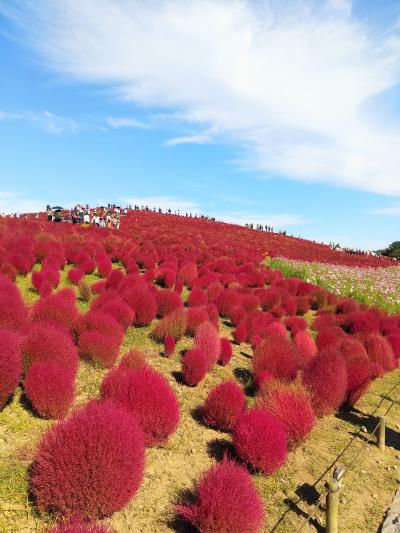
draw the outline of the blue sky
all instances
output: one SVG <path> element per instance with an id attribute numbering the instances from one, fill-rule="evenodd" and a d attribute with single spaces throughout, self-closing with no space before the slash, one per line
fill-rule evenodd
<path id="1" fill-rule="evenodd" d="M 363 0 L 295 1 L 154 0 L 151 4 L 137 1 L 76 0 L 11 0 L 0 5 L 0 212 L 34 210 L 48 202 L 69 205 L 74 203 L 135 202 L 206 213 L 228 221 L 267 223 L 297 236 L 374 249 L 399 239 L 400 186 L 400 2 Z"/>

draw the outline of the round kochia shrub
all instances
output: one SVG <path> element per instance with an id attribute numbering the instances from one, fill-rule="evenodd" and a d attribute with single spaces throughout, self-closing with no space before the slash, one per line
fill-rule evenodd
<path id="1" fill-rule="evenodd" d="M 27 320 L 28 310 L 24 303 L 20 293 L 16 285 L 9 279 L 2 275 L 0 275 L 0 328 L 16 331 L 22 331 L 26 328 Z"/>
<path id="2" fill-rule="evenodd" d="M 276 378 L 290 380 L 296 378 L 298 364 L 295 350 L 290 340 L 279 335 L 274 335 L 265 339 L 256 346 L 252 362 L 252 368 L 256 380 L 259 373 L 266 371 L 270 373 Z"/>
<path id="3" fill-rule="evenodd" d="M 79 408 L 67 419 L 51 427 L 43 437 L 38 447 L 31 470 L 31 489 L 40 512 L 52 512 L 59 516 L 70 517 L 78 515 L 90 519 L 103 518 L 124 507 L 135 494 L 142 481 L 144 465 L 144 444 L 143 433 L 134 415 L 111 402 L 92 401 Z"/>
<path id="4" fill-rule="evenodd" d="M 101 387 L 101 397 L 106 400 L 111 400 L 115 402 L 136 415 L 145 437 L 146 445 L 156 445 L 166 443 L 170 435 L 175 432 L 179 422 L 179 406 L 174 391 L 166 380 L 156 371 L 148 367 L 144 367 L 137 369 L 128 369 L 121 367 L 110 371 L 103 380 Z"/>
<path id="5" fill-rule="evenodd" d="M 207 373 L 209 365 L 208 359 L 204 353 L 201 349 L 195 347 L 187 351 L 184 357 L 182 364 L 182 374 L 183 380 L 187 385 L 192 386 L 196 386 L 204 378 Z"/>
<path id="6" fill-rule="evenodd" d="M 337 348 L 327 348 L 311 361 L 304 370 L 303 375 L 303 383 L 310 392 L 312 405 L 317 416 L 323 416 L 332 414 L 338 409 L 345 399 L 347 387 L 347 372 L 345 360 Z"/>
<path id="7" fill-rule="evenodd" d="M 233 441 L 236 452 L 241 459 L 247 463 L 253 468 L 261 471 L 267 474 L 273 474 L 278 471 L 285 461 L 288 453 L 288 446 L 287 437 L 283 425 L 276 417 L 266 410 L 259 408 L 253 408 L 242 413 L 239 417 L 233 431 Z"/>
<path id="8" fill-rule="evenodd" d="M 45 322 L 38 322 L 31 327 L 22 343 L 21 349 L 24 365 L 25 367 L 29 367 L 33 363 L 41 361 L 53 361 L 64 367 L 76 371 L 78 364 L 78 355 L 71 336 L 68 331 L 54 324 Z"/>
<path id="9" fill-rule="evenodd" d="M 74 372 L 61 366 L 53 361 L 43 361 L 32 364 L 27 373 L 24 385 L 25 394 L 30 401 L 35 411 L 41 416 L 45 418 L 63 418 L 67 413 L 73 402 L 75 393 Z"/>
<path id="10" fill-rule="evenodd" d="M 113 366 L 118 356 L 120 344 L 119 340 L 113 337 L 99 331 L 84 331 L 80 336 L 78 345 L 81 356 L 86 359 L 89 359 L 98 363 L 104 367 L 109 368 Z"/>
<path id="11" fill-rule="evenodd" d="M 209 393 L 201 410 L 203 420 L 208 425 L 217 429 L 224 430 L 228 430 L 232 429 L 238 417 L 245 408 L 246 404 L 245 394 L 242 389 L 235 381 L 230 380 L 221 383 L 213 388 Z"/>
<path id="12" fill-rule="evenodd" d="M 19 382 L 22 372 L 22 365 L 19 339 L 17 335 L 7 330 L 0 330 L 0 411 L 4 407 L 8 399 L 14 392 Z"/>
<path id="13" fill-rule="evenodd" d="M 77 317 L 78 313 L 76 302 L 76 298 L 74 290 L 70 288 L 65 288 L 49 296 L 40 299 L 34 306 L 31 313 L 31 317 L 33 321 L 39 321 L 43 320 L 55 322 L 68 328 L 71 328 Z"/>
<path id="14" fill-rule="evenodd" d="M 282 423 L 285 429 L 288 439 L 289 448 L 292 449 L 306 438 L 316 423 L 316 418 L 308 395 L 305 389 L 295 382 L 290 384 L 276 380 L 269 380 L 261 383 L 259 394 L 256 403 L 257 406 L 266 409 L 276 416 Z"/>
<path id="15" fill-rule="evenodd" d="M 244 468 L 233 461 L 224 458 L 222 462 L 214 466 L 203 475 L 198 484 L 194 501 L 187 504 L 177 506 L 178 513 L 203 533 L 261 533 L 264 521 L 264 512 L 262 502 L 254 486 L 250 475 Z"/>
<path id="16" fill-rule="evenodd" d="M 385 337 L 384 337 L 379 334 L 373 333 L 368 335 L 365 339 L 364 344 L 366 350 L 369 358 L 371 362 L 380 365 L 384 372 L 393 370 L 397 367 L 397 363 L 391 346 Z"/>
<path id="17" fill-rule="evenodd" d="M 231 342 L 228 338 L 222 337 L 220 340 L 221 345 L 221 349 L 219 359 L 219 363 L 223 366 L 227 365 L 230 361 L 233 355 L 233 351 Z"/>
<path id="18" fill-rule="evenodd" d="M 102 525 L 91 522 L 83 521 L 78 518 L 74 517 L 72 521 L 61 523 L 57 525 L 48 532 L 51 533 L 113 533 L 113 530 L 107 526 Z"/>
<path id="19" fill-rule="evenodd" d="M 179 340 L 185 333 L 187 322 L 186 312 L 184 308 L 177 308 L 167 315 L 162 318 L 155 326 L 152 331 L 152 337 L 158 341 L 162 341 L 169 336 L 174 338 L 174 340 Z"/>
<path id="20" fill-rule="evenodd" d="M 221 348 L 220 340 L 217 329 L 215 327 L 211 322 L 204 322 L 199 325 L 196 331 L 195 336 L 194 343 L 195 347 L 200 349 L 206 356 L 208 360 L 209 364 L 209 369 L 213 367 L 218 360 L 220 354 Z"/>

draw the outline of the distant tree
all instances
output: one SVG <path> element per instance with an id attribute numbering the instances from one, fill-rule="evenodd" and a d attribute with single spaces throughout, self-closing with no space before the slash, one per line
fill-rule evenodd
<path id="1" fill-rule="evenodd" d="M 392 257 L 398 259 L 400 259 L 400 241 L 393 241 L 387 248 L 382 250 L 378 250 L 378 253 L 385 256 Z"/>

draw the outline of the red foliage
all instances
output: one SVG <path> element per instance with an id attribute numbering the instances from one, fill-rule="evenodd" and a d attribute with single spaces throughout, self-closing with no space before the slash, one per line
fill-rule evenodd
<path id="1" fill-rule="evenodd" d="M 108 313 L 100 309 L 95 309 L 94 311 L 90 311 L 84 314 L 79 316 L 74 325 L 74 332 L 79 335 L 87 331 L 96 331 L 115 339 L 118 344 L 122 342 L 124 334 L 123 330 L 119 323 Z"/>
<path id="2" fill-rule="evenodd" d="M 256 295 L 252 294 L 246 294 L 242 296 L 241 300 L 241 304 L 245 309 L 248 312 L 255 310 L 260 306 L 260 300 Z"/>
<path id="3" fill-rule="evenodd" d="M 164 340 L 166 336 L 167 337 L 173 337 L 176 341 L 180 339 L 185 333 L 187 325 L 187 321 L 186 312 L 184 308 L 181 307 L 176 309 L 167 315 L 158 322 L 153 328 L 152 333 L 153 338 L 160 342 Z"/>
<path id="4" fill-rule="evenodd" d="M 337 348 L 327 348 L 311 361 L 304 370 L 303 375 L 303 383 L 310 392 L 312 404 L 316 415 L 320 417 L 334 413 L 338 409 L 345 399 L 347 387 L 347 372 L 345 360 Z"/>
<path id="5" fill-rule="evenodd" d="M 280 305 L 281 301 L 281 293 L 277 288 L 271 287 L 267 289 L 262 289 L 256 292 L 257 295 L 260 300 L 260 304 L 263 311 L 268 311 L 277 305 Z"/>
<path id="6" fill-rule="evenodd" d="M 270 380 L 263 383 L 257 400 L 256 405 L 269 411 L 281 421 L 285 429 L 288 440 L 289 449 L 293 449 L 305 439 L 311 431 L 315 424 L 316 420 L 309 397 L 304 389 L 299 386 Z"/>
<path id="7" fill-rule="evenodd" d="M 141 368 L 147 365 L 147 359 L 145 353 L 140 350 L 136 349 L 132 349 L 126 353 L 123 357 L 121 361 L 120 366 L 122 367 L 134 369 Z"/>
<path id="8" fill-rule="evenodd" d="M 183 359 L 182 366 L 182 372 L 183 380 L 187 385 L 192 386 L 196 386 L 205 376 L 208 370 L 209 366 L 209 361 L 205 354 L 198 348 L 195 347 L 187 351 Z"/>
<path id="9" fill-rule="evenodd" d="M 172 355 L 175 349 L 175 340 L 173 336 L 165 336 L 164 339 L 164 346 L 165 354 L 168 356 Z"/>
<path id="10" fill-rule="evenodd" d="M 298 315 L 303 315 L 307 313 L 311 308 L 311 304 L 309 296 L 300 296 L 296 298 L 297 312 Z"/>
<path id="11" fill-rule="evenodd" d="M 219 358 L 221 350 L 221 345 L 219 336 L 217 330 L 211 322 L 204 322 L 199 325 L 195 332 L 194 345 L 195 347 L 200 349 L 206 356 L 208 360 L 209 364 L 208 368 L 211 369 L 217 362 Z"/>
<path id="12" fill-rule="evenodd" d="M 235 343 L 239 345 L 245 342 L 248 338 L 248 332 L 247 327 L 245 322 L 240 322 L 236 327 L 232 334 Z"/>
<path id="13" fill-rule="evenodd" d="M 304 318 L 296 316 L 291 316 L 287 318 L 286 318 L 284 322 L 288 330 L 291 331 L 292 335 L 294 335 L 300 331 L 308 329 L 307 328 L 307 322 Z"/>
<path id="14" fill-rule="evenodd" d="M 376 363 L 382 367 L 383 371 L 389 371 L 394 370 L 397 366 L 397 362 L 392 349 L 388 341 L 382 335 L 375 333 L 371 333 L 365 338 L 364 345 L 370 360 L 372 363 Z"/>
<path id="15" fill-rule="evenodd" d="M 112 400 L 136 415 L 144 434 L 146 445 L 157 445 L 166 443 L 170 435 L 175 432 L 179 422 L 179 407 L 175 394 L 167 381 L 157 372 L 149 367 L 145 367 L 137 369 L 115 368 L 108 373 L 103 380 L 101 387 L 101 397 L 106 400 Z"/>
<path id="16" fill-rule="evenodd" d="M 106 289 L 106 282 L 105 280 L 102 280 L 95 282 L 91 285 L 91 289 L 94 294 L 98 294 L 103 293 Z"/>
<path id="17" fill-rule="evenodd" d="M 145 457 L 143 433 L 134 415 L 111 402 L 103 402 L 91 401 L 83 407 L 75 410 L 69 418 L 50 428 L 42 439 L 38 447 L 31 471 L 31 487 L 39 512 L 50 511 L 60 516 L 70 517 L 76 515 L 91 519 L 101 518 L 121 509 L 129 502 L 138 489 L 142 481 Z"/>
<path id="18" fill-rule="evenodd" d="M 236 326 L 246 318 L 247 314 L 247 312 L 245 308 L 240 304 L 233 307 L 230 313 L 229 318 L 233 326 Z"/>
<path id="19" fill-rule="evenodd" d="M 263 505 L 250 476 L 246 470 L 235 462 L 224 458 L 222 462 L 209 469 L 201 478 L 197 487 L 196 498 L 188 504 L 177 506 L 177 512 L 203 533 L 259 533 L 263 530 L 264 516 Z"/>
<path id="20" fill-rule="evenodd" d="M 389 335 L 388 334 L 387 340 L 391 346 L 393 351 L 394 355 L 397 359 L 400 358 L 400 333 L 393 333 Z"/>
<path id="21" fill-rule="evenodd" d="M 57 525 L 48 532 L 51 533 L 112 533 L 113 530 L 107 526 L 98 524 L 91 522 L 83 521 L 78 518 L 74 517 L 71 521 L 65 522 Z"/>
<path id="22" fill-rule="evenodd" d="M 52 323 L 41 322 L 32 325 L 22 343 L 21 350 L 24 366 L 29 367 L 32 363 L 47 361 L 52 361 L 57 363 L 65 368 L 76 371 L 78 364 L 78 355 L 70 334 L 65 329 Z"/>
<path id="23" fill-rule="evenodd" d="M 346 336 L 343 330 L 337 326 L 332 327 L 327 327 L 321 330 L 318 334 L 316 341 L 317 347 L 321 352 L 324 348 L 334 346 L 340 343 Z"/>
<path id="24" fill-rule="evenodd" d="M 358 333 L 362 333 L 366 334 L 379 332 L 379 319 L 375 316 L 368 312 L 359 311 L 355 311 L 345 316 L 343 323 L 343 327 L 352 334 Z"/>
<path id="25" fill-rule="evenodd" d="M 108 275 L 106 281 L 106 289 L 116 289 L 125 277 L 124 273 L 121 269 L 117 268 L 116 268 L 111 270 L 111 271 Z"/>
<path id="26" fill-rule="evenodd" d="M 223 290 L 220 295 L 218 299 L 218 307 L 219 313 L 221 317 L 229 317 L 232 310 L 235 306 L 241 304 L 241 296 L 237 290 L 230 288 Z"/>
<path id="27" fill-rule="evenodd" d="M 220 339 L 221 349 L 219 358 L 219 362 L 222 366 L 226 366 L 229 363 L 231 359 L 233 354 L 232 345 L 229 339 L 223 337 Z"/>
<path id="28" fill-rule="evenodd" d="M 194 307 L 201 307 L 207 305 L 208 302 L 207 293 L 199 287 L 194 287 L 191 291 L 188 298 L 188 302 L 189 306 Z"/>
<path id="29" fill-rule="evenodd" d="M 323 329 L 337 326 L 337 317 L 332 313 L 325 313 L 317 316 L 316 317 L 313 322 L 312 327 L 314 330 L 318 331 L 322 331 Z"/>
<path id="30" fill-rule="evenodd" d="M 157 308 L 157 316 L 162 317 L 167 315 L 176 309 L 183 307 L 183 302 L 180 297 L 178 293 L 168 289 L 163 290 L 159 290 L 156 294 Z"/>
<path id="31" fill-rule="evenodd" d="M 109 368 L 113 366 L 118 356 L 120 342 L 118 338 L 109 335 L 100 331 L 93 330 L 91 331 L 84 331 L 79 337 L 79 341 L 78 345 L 79 351 L 82 357 L 96 362 L 105 368 Z"/>
<path id="32" fill-rule="evenodd" d="M 19 382 L 22 372 L 22 363 L 21 358 L 19 337 L 13 332 L 1 329 L 0 332 L 0 394 L 0 411 L 4 407 L 8 399 L 14 392 Z"/>
<path id="33" fill-rule="evenodd" d="M 185 333 L 188 335 L 194 336 L 197 328 L 201 323 L 209 321 L 209 316 L 207 310 L 204 308 L 195 307 L 193 308 L 188 308 L 186 314 L 187 320 L 187 324 Z"/>
<path id="34" fill-rule="evenodd" d="M 1 275 L 0 276 L 0 328 L 16 331 L 25 331 L 27 324 L 27 320 L 28 310 L 23 301 L 20 293 L 16 285 L 9 279 Z"/>
<path id="35" fill-rule="evenodd" d="M 138 285 L 131 289 L 123 292 L 122 297 L 135 312 L 135 325 L 140 326 L 148 325 L 155 319 L 157 310 L 157 305 L 155 297 L 148 287 L 142 285 Z"/>
<path id="36" fill-rule="evenodd" d="M 358 304 L 356 301 L 349 297 L 345 297 L 340 299 L 337 303 L 336 308 L 336 313 L 347 314 L 358 310 Z"/>
<path id="37" fill-rule="evenodd" d="M 97 265 L 97 269 L 100 276 L 100 277 L 105 278 L 111 273 L 112 269 L 112 264 L 110 259 L 106 256 L 104 256 L 98 261 Z"/>
<path id="38" fill-rule="evenodd" d="M 282 321 L 278 320 L 275 320 L 272 322 L 267 326 L 265 328 L 263 333 L 264 337 L 272 335 L 279 335 L 287 339 L 288 335 L 288 334 L 286 329 Z"/>
<path id="39" fill-rule="evenodd" d="M 238 417 L 246 407 L 246 401 L 244 393 L 241 387 L 234 380 L 230 380 L 221 383 L 211 389 L 201 410 L 203 420 L 207 425 L 220 430 L 228 430 L 232 429 Z"/>
<path id="40" fill-rule="evenodd" d="M 261 372 L 267 371 L 271 373 L 274 377 L 287 380 L 291 380 L 295 378 L 297 374 L 298 364 L 298 358 L 292 343 L 286 338 L 274 335 L 267 338 L 257 345 L 252 361 L 252 369 L 256 379 Z"/>
<path id="41" fill-rule="evenodd" d="M 233 431 L 233 442 L 236 452 L 241 459 L 250 465 L 254 469 L 260 470 L 266 474 L 271 475 L 278 471 L 285 461 L 288 453 L 288 448 L 287 437 L 283 425 L 274 415 L 262 408 L 252 408 L 239 416 Z"/>
<path id="42" fill-rule="evenodd" d="M 84 272 L 79 268 L 73 268 L 68 271 L 68 280 L 72 283 L 76 285 L 81 281 L 84 276 Z"/>
<path id="43" fill-rule="evenodd" d="M 31 317 L 33 321 L 39 321 L 43 320 L 55 322 L 68 328 L 71 329 L 78 315 L 75 292 L 70 287 L 59 291 L 49 296 L 40 299 L 33 307 L 31 313 Z"/>
<path id="44" fill-rule="evenodd" d="M 117 297 L 102 305 L 100 308 L 103 312 L 109 315 L 116 321 L 120 324 L 121 327 L 125 330 L 131 325 L 134 320 L 135 315 L 134 311 L 130 308 L 128 304 L 118 297 Z"/>
<path id="45" fill-rule="evenodd" d="M 63 418 L 67 413 L 73 402 L 75 393 L 74 372 L 62 366 L 53 361 L 49 360 L 34 363 L 29 367 L 24 384 L 24 390 L 34 409 L 39 415 L 45 418 L 52 418 L 56 419 Z"/>
<path id="46" fill-rule="evenodd" d="M 317 346 L 314 340 L 310 335 L 307 330 L 300 330 L 295 334 L 293 338 L 293 342 L 299 354 L 302 361 L 302 366 L 306 366 L 317 354 L 318 350 Z"/>
<path id="47" fill-rule="evenodd" d="M 192 285 L 193 281 L 197 278 L 198 274 L 197 266 L 195 263 L 191 262 L 187 262 L 186 264 L 182 265 L 177 275 L 177 279 L 183 282 L 183 284 L 189 287 Z"/>

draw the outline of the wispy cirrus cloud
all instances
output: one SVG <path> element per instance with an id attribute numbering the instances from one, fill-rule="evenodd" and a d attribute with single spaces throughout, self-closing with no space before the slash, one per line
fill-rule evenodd
<path id="1" fill-rule="evenodd" d="M 149 124 L 143 122 L 133 118 L 129 117 L 108 117 L 104 120 L 110 127 L 115 128 L 124 128 L 128 127 L 135 128 L 150 128 Z"/>
<path id="2" fill-rule="evenodd" d="M 373 209 L 369 211 L 369 214 L 376 215 L 396 216 L 400 216 L 400 205 L 396 205 L 398 206 L 393 206 L 377 208 Z"/>
<path id="3" fill-rule="evenodd" d="M 106 131 L 110 129 L 116 129 L 124 127 L 137 128 L 146 128 L 150 127 L 148 124 L 130 117 L 98 117 L 89 115 L 85 115 L 76 119 L 65 117 L 51 112 L 47 110 L 41 111 L 30 111 L 8 112 L 0 109 L 0 121 L 23 121 L 38 127 L 46 132 L 50 134 L 76 133 L 84 131 L 96 130 L 101 131 Z"/>
<path id="4" fill-rule="evenodd" d="M 151 109 L 161 109 L 175 113 L 186 125 L 215 129 L 214 141 L 220 135 L 239 150 L 238 163 L 243 167 L 261 170 L 265 176 L 279 176 L 307 182 L 320 182 L 391 195 L 400 195 L 400 153 L 395 147 L 400 144 L 400 123 L 389 126 L 371 121 L 371 111 L 380 110 L 376 100 L 400 83 L 400 33 L 395 14 L 391 25 L 380 33 L 365 20 L 355 18 L 350 0 L 301 0 L 294 2 L 226 0 L 157 0 L 153 2 L 89 0 L 84 2 L 39 0 L 32 2 L 11 0 L 0 7 L 1 12 L 13 22 L 20 39 L 36 50 L 54 71 L 73 79 L 110 86 L 118 96 Z M 200 134 L 170 140 L 170 145 L 194 141 Z"/>
<path id="5" fill-rule="evenodd" d="M 199 145 L 211 143 L 212 141 L 210 137 L 206 135 L 200 135 L 183 136 L 172 138 L 165 141 L 165 146 L 173 146 L 183 144 L 197 144 Z"/>

